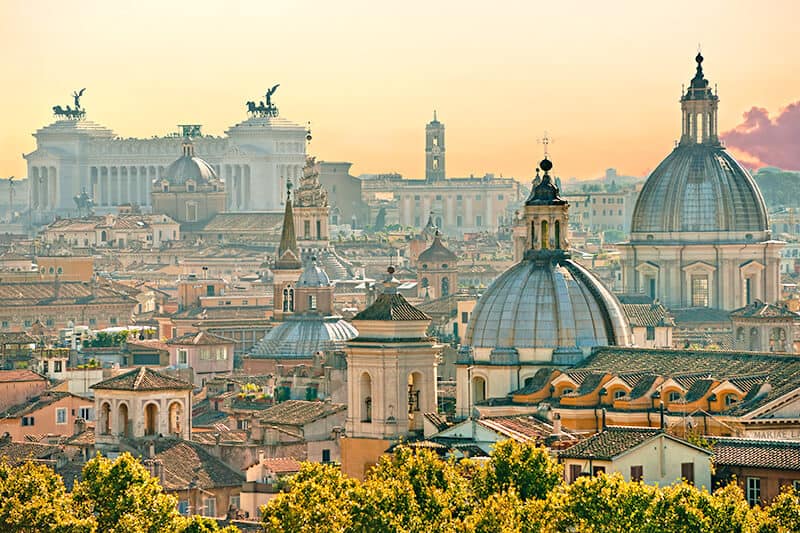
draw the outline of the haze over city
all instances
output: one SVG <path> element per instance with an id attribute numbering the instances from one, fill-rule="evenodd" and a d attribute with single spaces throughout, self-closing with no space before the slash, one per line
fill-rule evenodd
<path id="1" fill-rule="evenodd" d="M 484 2 L 405 2 L 399 5 L 370 2 L 107 2 L 90 0 L 78 3 L 5 1 L 0 6 L 0 46 L 3 51 L 3 130 L 0 134 L 0 175 L 26 176 L 23 154 L 36 147 L 30 134 L 51 120 L 51 106 L 68 103 L 72 91 L 87 86 L 83 102 L 90 119 L 110 127 L 121 137 L 146 137 L 174 132 L 178 123 L 202 123 L 204 133 L 218 135 L 245 116 L 244 103 L 262 96 L 266 87 L 282 83 L 276 98 L 283 115 L 313 126 L 314 140 L 308 150 L 322 159 L 352 161 L 354 174 L 397 171 L 410 178 L 424 175 L 421 127 L 437 109 L 448 130 L 448 175 L 461 176 L 491 172 L 528 181 L 541 151 L 537 141 L 546 129 L 553 138 L 561 177 L 594 178 L 613 165 L 623 174 L 643 176 L 652 169 L 680 134 L 678 103 L 681 85 L 692 75 L 692 58 L 701 43 L 707 73 L 720 87 L 720 133 L 743 124 L 746 111 L 763 126 L 759 135 L 729 137 L 730 146 L 746 165 L 800 168 L 797 151 L 779 142 L 762 147 L 773 131 L 798 133 L 798 108 L 779 125 L 768 123 L 800 97 L 800 52 L 795 33 L 800 7 L 796 2 L 672 2 L 655 5 L 639 2 L 502 3 L 490 7 Z"/>

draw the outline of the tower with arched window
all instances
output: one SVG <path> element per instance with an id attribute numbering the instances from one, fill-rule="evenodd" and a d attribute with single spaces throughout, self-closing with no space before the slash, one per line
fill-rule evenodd
<path id="1" fill-rule="evenodd" d="M 191 406 L 192 384 L 148 368 L 142 367 L 100 382 L 91 386 L 95 394 L 95 406 L 97 417 L 95 436 L 98 447 L 115 448 L 123 439 L 154 438 L 170 436 L 189 440 L 191 433 Z"/>
<path id="2" fill-rule="evenodd" d="M 296 306 L 296 284 L 302 272 L 302 264 L 296 238 L 291 190 L 293 185 L 287 180 L 287 193 L 281 239 L 276 260 L 272 269 L 273 275 L 273 315 L 276 320 L 281 320 L 286 316 L 294 313 Z"/>
<path id="3" fill-rule="evenodd" d="M 394 443 L 401 439 L 406 440 L 423 434 L 423 413 L 437 412 L 436 389 L 438 356 L 442 348 L 426 335 L 431 318 L 410 304 L 396 291 L 399 283 L 393 276 L 394 269 L 390 267 L 389 274 L 383 284 L 383 292 L 374 303 L 356 315 L 352 321 L 359 333 L 358 337 L 348 342 L 346 347 L 347 361 L 348 410 L 346 426 L 346 437 L 342 444 L 342 470 L 349 475 L 362 478 L 366 467 L 376 463 L 379 457 Z"/>
<path id="4" fill-rule="evenodd" d="M 418 296 L 425 298 L 436 298 L 445 297 L 458 291 L 458 257 L 441 242 L 441 233 L 437 230 L 431 245 L 418 256 L 417 263 Z"/>

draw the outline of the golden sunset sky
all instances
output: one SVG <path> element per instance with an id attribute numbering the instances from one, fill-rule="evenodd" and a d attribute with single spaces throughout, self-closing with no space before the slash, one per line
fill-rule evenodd
<path id="1" fill-rule="evenodd" d="M 555 140 L 550 149 L 558 176 L 592 178 L 613 166 L 624 174 L 644 175 L 670 151 L 680 129 L 680 87 L 693 76 L 698 43 L 702 44 L 706 77 L 720 86 L 720 132 L 736 127 L 750 107 L 763 107 L 773 114 L 800 98 L 799 1 L 518 1 L 257 1 L 33 1 L 1 0 L 0 5 L 0 53 L 3 77 L 0 140 L 0 177 L 27 174 L 21 154 L 36 148 L 31 133 L 52 121 L 51 106 L 72 104 L 71 91 L 87 86 L 82 102 L 90 119 L 113 129 L 121 137 L 146 137 L 174 132 L 179 123 L 202 123 L 204 133 L 219 135 L 228 127 L 246 118 L 244 102 L 261 98 L 269 85 L 281 83 L 274 99 L 284 117 L 299 123 L 312 122 L 313 138 L 309 151 L 325 161 L 352 161 L 354 174 L 397 171 L 410 178 L 424 175 L 424 126 L 436 108 L 447 129 L 447 170 L 449 177 L 491 172 L 528 180 L 542 154 L 537 141 L 546 129 Z"/>

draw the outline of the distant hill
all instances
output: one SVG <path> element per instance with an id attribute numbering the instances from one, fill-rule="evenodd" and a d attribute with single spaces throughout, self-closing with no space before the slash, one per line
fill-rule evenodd
<path id="1" fill-rule="evenodd" d="M 800 172 L 792 171 L 786 171 L 773 167 L 766 167 L 758 170 L 753 176 L 761 191 L 769 210 L 771 210 L 781 207 L 800 207 Z"/>

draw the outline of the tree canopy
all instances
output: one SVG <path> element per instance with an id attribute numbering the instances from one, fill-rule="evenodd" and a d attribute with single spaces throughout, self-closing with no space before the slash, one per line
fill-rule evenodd
<path id="1" fill-rule="evenodd" d="M 289 489 L 262 508 L 262 525 L 267 533 L 310 532 L 332 532 L 343 533 L 373 531 L 411 532 L 552 533 L 565 531 L 611 533 L 656 533 L 664 531 L 702 533 L 740 532 L 745 533 L 786 533 L 800 530 L 800 493 L 788 488 L 769 508 L 749 507 L 738 484 L 730 484 L 712 493 L 685 483 L 660 488 L 637 482 L 626 482 L 619 474 L 582 477 L 570 484 L 563 483 L 562 468 L 549 455 L 545 448 L 508 441 L 498 444 L 487 462 L 444 460 L 429 450 L 397 447 L 393 455 L 382 458 L 362 482 L 346 477 L 335 467 L 307 464 L 289 483 Z"/>

